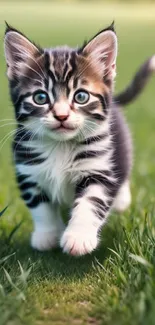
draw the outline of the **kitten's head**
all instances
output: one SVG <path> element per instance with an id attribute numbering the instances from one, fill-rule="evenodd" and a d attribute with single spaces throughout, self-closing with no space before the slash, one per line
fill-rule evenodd
<path id="1" fill-rule="evenodd" d="M 102 31 L 95 36 L 81 48 L 73 49 L 66 46 L 52 49 L 43 49 L 37 46 L 28 39 L 20 32 L 8 26 L 5 35 L 5 53 L 7 65 L 7 74 L 10 85 L 11 96 L 15 109 L 16 118 L 19 123 L 39 134 L 43 136 L 45 135 L 57 140 L 79 139 L 90 135 L 103 124 L 107 117 L 112 94 L 113 81 L 115 74 L 115 66 L 117 51 L 117 38 L 112 24 L 110 27 Z"/>

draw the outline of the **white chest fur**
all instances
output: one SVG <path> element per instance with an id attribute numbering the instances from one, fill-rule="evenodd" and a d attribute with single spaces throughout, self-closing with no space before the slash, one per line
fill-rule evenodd
<path id="1" fill-rule="evenodd" d="M 54 143 L 52 141 L 45 144 L 41 143 L 39 144 L 34 142 L 30 145 L 38 152 L 38 147 L 39 149 L 40 156 L 46 159 L 40 164 L 36 165 L 27 165 L 23 164 L 17 165 L 17 169 L 18 169 L 20 173 L 31 175 L 31 179 L 37 182 L 46 192 L 53 202 L 63 203 L 63 202 L 71 204 L 74 197 L 74 193 L 75 183 L 80 180 L 83 176 L 88 176 L 94 170 L 96 174 L 102 170 L 108 170 L 110 166 L 110 161 L 111 153 L 110 151 L 103 155 L 96 155 L 94 158 L 88 159 L 75 160 L 75 156 L 80 152 L 92 150 L 97 152 L 105 149 L 109 146 L 110 138 L 107 139 L 88 146 L 79 146 L 75 143 L 68 142 Z"/>
<path id="2" fill-rule="evenodd" d="M 72 181 L 73 171 L 73 161 L 75 153 L 75 150 L 72 145 L 67 145 L 67 146 L 63 143 L 55 146 L 46 151 L 48 157 L 42 165 L 42 170 L 40 174 L 40 180 L 53 201 L 63 202 L 69 202 L 73 198 L 74 192 L 74 186 Z"/>
<path id="3" fill-rule="evenodd" d="M 53 202 L 58 201 L 59 203 L 63 202 L 67 203 L 71 201 L 74 195 L 74 181 L 71 180 L 74 179 L 73 162 L 76 152 L 75 145 L 62 143 L 55 144 L 55 143 L 40 144 L 33 142 L 31 148 L 33 147 L 35 151 L 41 153 L 41 157 L 45 158 L 44 162 L 38 165 L 34 164 L 27 165 L 23 164 L 18 164 L 17 169 L 21 174 L 31 175 L 30 180 L 37 182 L 40 187 L 44 189 Z"/>

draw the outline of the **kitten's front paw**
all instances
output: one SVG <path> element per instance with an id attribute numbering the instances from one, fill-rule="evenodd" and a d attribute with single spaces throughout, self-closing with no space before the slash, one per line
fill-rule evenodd
<path id="1" fill-rule="evenodd" d="M 97 247 L 98 243 L 98 239 L 97 235 L 95 231 L 89 231 L 88 228 L 85 232 L 83 229 L 78 229 L 70 227 L 70 229 L 66 229 L 61 239 L 61 240 L 60 244 L 63 249 L 63 252 L 65 252 L 71 255 L 77 256 L 84 255 L 90 253 Z"/>
<path id="2" fill-rule="evenodd" d="M 57 234 L 53 231 L 48 231 L 46 232 L 38 231 L 37 230 L 32 233 L 31 242 L 31 246 L 35 249 L 39 250 L 40 251 L 44 251 L 49 250 L 58 246 L 59 242 L 59 238 Z"/>

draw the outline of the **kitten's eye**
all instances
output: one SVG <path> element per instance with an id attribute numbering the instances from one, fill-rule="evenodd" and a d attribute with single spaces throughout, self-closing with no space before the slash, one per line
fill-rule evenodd
<path id="1" fill-rule="evenodd" d="M 84 90 L 79 90 L 81 91 L 76 92 L 74 96 L 74 101 L 79 104 L 84 104 L 88 102 L 89 98 L 89 94 L 88 92 Z"/>
<path id="2" fill-rule="evenodd" d="M 33 100 L 36 104 L 41 105 L 45 105 L 43 104 L 49 103 L 49 98 L 47 93 L 43 92 L 37 92 L 39 93 L 35 93 L 33 96 Z"/>

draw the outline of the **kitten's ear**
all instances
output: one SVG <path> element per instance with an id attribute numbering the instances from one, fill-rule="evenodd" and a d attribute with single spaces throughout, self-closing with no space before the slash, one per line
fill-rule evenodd
<path id="1" fill-rule="evenodd" d="M 4 45 L 6 61 L 8 69 L 7 73 L 9 78 L 12 78 L 13 74 L 18 75 L 23 67 L 24 67 L 24 63 L 27 63 L 29 59 L 30 60 L 39 55 L 41 50 L 37 47 L 21 33 L 7 24 L 6 29 L 4 41 Z"/>
<path id="2" fill-rule="evenodd" d="M 108 75 L 109 78 L 113 79 L 115 76 L 116 59 L 117 55 L 117 39 L 116 34 L 114 30 L 114 23 L 111 23 L 113 24 L 99 33 L 93 38 L 83 47 L 82 52 L 90 59 L 97 70 L 102 76 Z"/>

